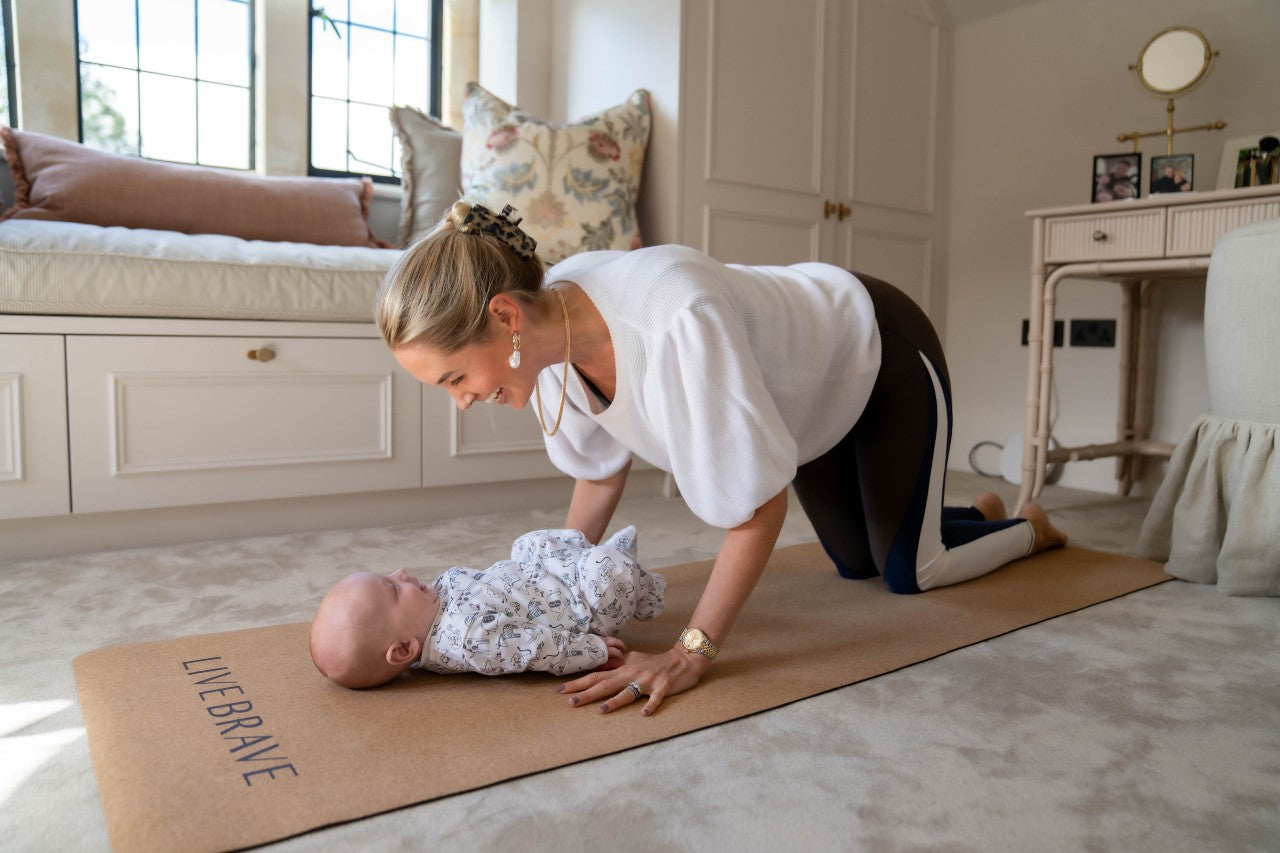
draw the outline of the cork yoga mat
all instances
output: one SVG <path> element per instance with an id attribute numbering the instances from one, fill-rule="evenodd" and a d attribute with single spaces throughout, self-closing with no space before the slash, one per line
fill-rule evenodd
<path id="1" fill-rule="evenodd" d="M 73 665 L 110 838 L 115 849 L 225 850 L 248 847 L 680 735 L 782 705 L 885 673 L 1170 579 L 1157 563 L 1071 547 L 1024 559 L 978 580 L 916 596 L 894 596 L 878 581 L 840 580 L 816 543 L 777 550 L 734 630 L 732 641 L 696 690 L 669 699 L 653 717 L 641 717 L 638 703 L 608 716 L 570 707 L 551 689 L 559 680 L 541 673 L 502 677 L 413 673 L 382 689 L 349 692 L 325 681 L 310 664 L 305 622 L 106 648 L 78 656 Z M 668 580 L 666 614 L 650 623 L 632 623 L 622 635 L 633 648 L 658 651 L 673 643 L 710 573 L 709 561 L 660 569 Z"/>

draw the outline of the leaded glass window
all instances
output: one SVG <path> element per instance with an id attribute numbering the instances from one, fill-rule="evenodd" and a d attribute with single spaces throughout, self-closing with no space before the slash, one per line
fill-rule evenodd
<path id="1" fill-rule="evenodd" d="M 81 141 L 103 150 L 169 161 L 247 169 L 253 167 L 253 0 L 77 0 L 76 13 L 79 67 Z"/>

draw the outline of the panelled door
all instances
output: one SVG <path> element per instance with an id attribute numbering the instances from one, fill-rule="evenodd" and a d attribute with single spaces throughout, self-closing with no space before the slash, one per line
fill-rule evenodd
<path id="1" fill-rule="evenodd" d="M 836 99 L 839 4 L 831 0 L 793 0 L 789 2 L 690 0 L 685 9 L 685 71 L 681 99 L 684 241 L 727 263 L 788 264 L 823 257 L 834 236 L 833 220 L 822 219 L 823 200 L 834 191 L 831 179 L 839 121 L 830 108 Z"/>
<path id="2" fill-rule="evenodd" d="M 778 265 L 818 259 L 886 279 L 909 293 L 941 324 L 945 181 L 939 166 L 946 111 L 950 37 L 929 0 L 690 0 L 685 6 L 685 72 L 681 98 L 683 240 L 725 262 Z"/>

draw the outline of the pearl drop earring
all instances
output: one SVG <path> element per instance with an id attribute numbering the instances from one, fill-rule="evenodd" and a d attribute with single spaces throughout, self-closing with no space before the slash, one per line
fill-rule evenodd
<path id="1" fill-rule="evenodd" d="M 521 361 L 521 354 L 520 350 L 521 344 L 521 340 L 519 332 L 513 332 L 512 337 L 512 343 L 513 351 L 509 357 L 508 362 L 509 366 L 513 369 L 519 368 Z"/>

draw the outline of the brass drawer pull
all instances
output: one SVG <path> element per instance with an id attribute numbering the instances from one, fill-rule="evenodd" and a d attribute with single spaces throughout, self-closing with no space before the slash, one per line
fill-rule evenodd
<path id="1" fill-rule="evenodd" d="M 1108 234 L 1100 230 L 1095 230 L 1092 235 L 1092 239 L 1096 242 L 1105 242 L 1108 238 Z"/>
<path id="2" fill-rule="evenodd" d="M 247 352 L 247 357 L 251 360 L 255 360 L 264 363 L 268 362 L 275 358 L 276 354 L 274 350 L 268 346 L 266 346 L 256 349 L 252 349 Z"/>

